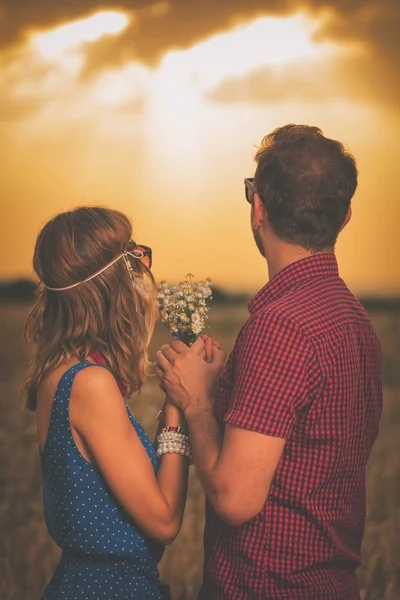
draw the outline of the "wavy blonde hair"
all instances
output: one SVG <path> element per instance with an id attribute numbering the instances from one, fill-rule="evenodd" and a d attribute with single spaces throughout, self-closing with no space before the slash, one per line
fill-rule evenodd
<path id="1" fill-rule="evenodd" d="M 50 291 L 46 287 L 64 287 L 85 279 L 103 267 L 126 249 L 133 250 L 136 244 L 132 240 L 132 226 L 127 217 L 120 212 L 102 207 L 81 207 L 59 214 L 49 221 L 40 232 L 35 247 L 33 263 L 34 269 L 40 280 L 37 299 L 25 325 L 25 338 L 31 350 L 30 372 L 24 387 L 27 393 L 26 405 L 28 409 L 35 410 L 37 389 L 44 378 L 60 365 L 74 357 L 83 362 L 91 352 L 99 352 L 105 360 L 105 364 L 117 379 L 125 384 L 128 395 L 140 389 L 144 381 L 149 365 L 147 351 L 156 320 L 155 283 L 151 273 L 140 260 L 130 259 L 135 281 L 134 286 L 122 258 L 105 271 L 91 280 L 72 289 L 64 291 Z"/>

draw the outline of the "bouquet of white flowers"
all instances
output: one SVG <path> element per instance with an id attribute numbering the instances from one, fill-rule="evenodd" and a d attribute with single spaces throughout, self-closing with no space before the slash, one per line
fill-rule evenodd
<path id="1" fill-rule="evenodd" d="M 197 282 L 193 280 L 194 276 L 190 273 L 185 276 L 185 280 L 173 286 L 162 280 L 157 295 L 157 303 L 160 313 L 161 320 L 169 329 L 172 333 L 173 337 L 180 340 L 189 345 L 195 341 L 205 326 L 205 321 L 208 317 L 208 313 L 207 300 L 212 300 L 211 279 L 202 280 Z"/>

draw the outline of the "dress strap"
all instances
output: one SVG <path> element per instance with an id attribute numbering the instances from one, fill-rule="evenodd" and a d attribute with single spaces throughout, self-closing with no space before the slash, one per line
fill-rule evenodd
<path id="1" fill-rule="evenodd" d="M 88 367 L 100 367 L 98 365 L 87 362 L 82 362 L 74 365 L 66 371 L 61 377 L 57 386 L 53 402 L 52 410 L 47 438 L 43 455 L 45 455 L 51 448 L 53 444 L 53 440 L 57 439 L 61 436 L 66 442 L 72 441 L 72 435 L 70 427 L 69 414 L 69 403 L 72 386 L 77 373 Z"/>

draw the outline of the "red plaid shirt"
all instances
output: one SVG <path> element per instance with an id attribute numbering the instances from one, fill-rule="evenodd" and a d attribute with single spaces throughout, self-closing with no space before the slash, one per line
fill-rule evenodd
<path id="1" fill-rule="evenodd" d="M 250 317 L 241 330 L 220 380 L 215 406 L 216 415 L 221 421 L 287 440 L 263 510 L 252 520 L 239 527 L 230 527 L 222 521 L 208 502 L 206 515 L 204 583 L 199 597 L 205 600 L 283 599 L 300 600 L 351 600 L 360 598 L 355 572 L 360 562 L 360 549 L 365 519 L 365 475 L 367 459 L 377 433 L 381 410 L 381 354 L 380 345 L 367 314 L 339 276 L 334 254 L 319 254 L 293 263 L 278 273 L 249 303 Z"/>

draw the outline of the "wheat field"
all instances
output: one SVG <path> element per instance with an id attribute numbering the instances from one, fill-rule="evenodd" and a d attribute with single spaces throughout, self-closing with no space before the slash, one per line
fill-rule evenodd
<path id="1" fill-rule="evenodd" d="M 1 537 L 0 600 L 39 600 L 44 587 L 51 576 L 59 556 L 59 550 L 49 538 L 43 519 L 39 455 L 36 444 L 34 416 L 20 408 L 20 386 L 26 373 L 27 356 L 23 341 L 23 324 L 30 306 L 23 305 L 0 305 L 0 384 L 1 420 L 0 437 L 1 447 L 0 476 L 1 490 L 0 509 L 2 532 Z M 384 352 L 384 407 L 380 434 L 372 452 L 368 468 L 368 511 L 359 578 L 363 600 L 400 600 L 400 594 L 400 387 L 400 314 L 396 312 L 371 312 L 371 317 L 380 337 Z M 187 507 L 181 532 L 175 543 L 167 549 L 160 567 L 162 578 L 169 583 L 174 600 L 195 600 L 201 580 L 204 514 L 204 496 L 195 471 L 191 469 Z M 246 306 L 213 306 L 210 323 L 210 334 L 223 343 L 225 349 L 231 350 L 237 332 L 247 316 Z M 155 379 L 151 378 L 144 387 L 140 396 L 132 399 L 131 408 L 148 433 L 153 437 L 156 425 L 155 416 L 163 400 L 163 395 Z M 158 326 L 151 347 L 151 354 L 169 339 L 169 334 Z"/>

